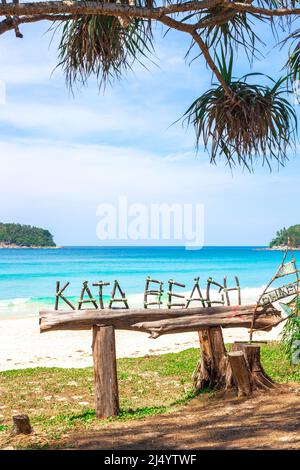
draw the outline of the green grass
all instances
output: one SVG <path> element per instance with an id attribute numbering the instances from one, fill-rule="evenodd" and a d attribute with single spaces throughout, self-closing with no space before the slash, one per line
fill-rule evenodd
<path id="1" fill-rule="evenodd" d="M 51 447 L 56 446 L 60 438 L 74 431 L 95 430 L 119 420 L 141 419 L 149 416 L 171 411 L 185 404 L 194 397 L 191 377 L 199 358 L 199 349 L 189 349 L 181 352 L 141 358 L 127 358 L 117 360 L 120 398 L 120 412 L 117 418 L 102 421 L 96 420 L 94 406 L 93 373 L 92 368 L 73 369 L 51 368 L 35 368 L 0 372 L 0 394 L 1 398 L 0 419 L 0 446 L 4 447 L 13 440 L 14 447 L 23 448 L 47 448 L 51 442 Z M 278 383 L 300 382 L 300 366 L 294 366 L 289 363 L 281 346 L 275 343 L 261 346 L 262 363 L 267 373 Z M 12 414 L 24 413 L 29 415 L 35 434 L 25 437 L 10 437 Z"/>
<path id="2" fill-rule="evenodd" d="M 274 342 L 270 344 L 261 346 L 261 361 L 268 375 L 276 382 L 282 383 L 289 382 L 300 382 L 300 365 L 292 365 L 286 356 L 283 346 Z"/>

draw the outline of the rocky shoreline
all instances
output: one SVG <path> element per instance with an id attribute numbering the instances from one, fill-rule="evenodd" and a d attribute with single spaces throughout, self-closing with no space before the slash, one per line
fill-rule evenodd
<path id="1" fill-rule="evenodd" d="M 8 244 L 0 242 L 0 249 L 58 249 L 63 248 L 60 246 L 24 246 L 13 244 Z"/>
<path id="2" fill-rule="evenodd" d="M 257 248 L 254 250 L 259 251 L 284 251 L 288 248 L 289 248 L 295 251 L 299 251 L 300 249 L 300 247 L 289 247 L 286 245 L 279 245 L 277 246 L 261 248 Z"/>

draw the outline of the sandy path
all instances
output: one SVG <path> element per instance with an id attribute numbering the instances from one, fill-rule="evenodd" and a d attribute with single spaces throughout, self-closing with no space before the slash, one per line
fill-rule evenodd
<path id="1" fill-rule="evenodd" d="M 177 412 L 123 423 L 119 422 L 106 426 L 101 429 L 84 433 L 84 435 L 73 433 L 63 442 L 63 447 L 81 449 L 147 450 L 178 449 L 270 449 L 300 449 L 300 411 L 299 388 L 285 385 L 267 394 L 263 394 L 247 399 L 230 398 L 212 399 L 197 398 Z"/>
<path id="2" fill-rule="evenodd" d="M 62 331 L 39 334 L 38 316 L 28 318 L 4 320 L 0 320 L 0 370 L 17 369 L 31 367 L 84 367 L 92 365 L 91 346 L 91 331 Z M 185 333 L 173 335 L 166 335 L 154 340 L 149 338 L 146 333 L 123 331 L 116 331 L 116 339 L 117 357 L 130 357 L 143 356 L 147 354 L 159 354 L 178 351 L 194 347 L 199 347 L 197 333 Z M 225 342 L 232 342 L 236 340 L 247 340 L 249 336 L 246 329 L 223 329 Z M 254 340 L 270 340 L 277 338 L 281 327 L 281 325 L 268 333 L 256 333 Z"/>

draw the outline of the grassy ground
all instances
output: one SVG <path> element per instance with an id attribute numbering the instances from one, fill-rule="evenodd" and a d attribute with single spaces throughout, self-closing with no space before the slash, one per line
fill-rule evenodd
<path id="1" fill-rule="evenodd" d="M 94 410 L 93 377 L 92 368 L 76 369 L 44 368 L 0 372 L 0 448 L 12 445 L 16 448 L 47 446 L 51 441 L 51 446 L 58 444 L 60 437 L 65 436 L 72 431 L 95 430 L 109 423 L 96 420 Z M 187 402 L 193 396 L 191 377 L 199 356 L 199 349 L 191 349 L 178 353 L 140 358 L 122 359 L 118 360 L 118 370 L 121 413 L 119 417 L 111 421 L 142 418 L 151 415 L 173 410 Z M 262 363 L 268 374 L 277 382 L 300 382 L 300 366 L 291 366 L 285 357 L 280 345 L 273 343 L 261 347 Z M 10 437 L 12 414 L 24 413 L 29 415 L 35 432 L 31 437 Z"/>

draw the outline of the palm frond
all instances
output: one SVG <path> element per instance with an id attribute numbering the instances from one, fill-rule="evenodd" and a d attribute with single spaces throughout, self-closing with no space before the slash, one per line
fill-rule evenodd
<path id="1" fill-rule="evenodd" d="M 210 153 L 211 162 L 216 163 L 219 157 L 224 159 L 231 167 L 237 164 L 247 168 L 252 171 L 255 160 L 260 160 L 271 168 L 271 162 L 275 160 L 279 164 L 283 165 L 288 157 L 289 150 L 295 148 L 297 129 L 297 119 L 294 109 L 286 97 L 285 78 L 272 82 L 270 86 L 251 84 L 247 82 L 248 76 L 236 81 L 232 77 L 232 66 L 231 61 L 225 69 L 220 66 L 224 61 L 224 56 L 219 62 L 219 69 L 231 92 L 230 94 L 225 90 L 222 85 L 216 86 L 206 92 L 192 104 L 183 116 L 184 123 L 194 126 L 196 134 L 196 143 L 197 149 L 203 141 L 204 148 Z"/>
<path id="2" fill-rule="evenodd" d="M 221 44 L 225 51 L 235 49 L 239 46 L 243 47 L 250 61 L 257 51 L 256 44 L 257 43 L 265 44 L 254 31 L 251 16 L 245 13 L 234 10 L 224 9 L 220 4 L 203 12 L 200 19 L 199 24 L 220 17 L 224 16 L 224 20 L 220 20 L 215 23 L 216 24 L 206 27 L 201 34 L 202 38 L 205 40 L 207 47 L 216 49 Z"/>
<path id="3" fill-rule="evenodd" d="M 291 44 L 289 50 L 289 56 L 286 65 L 288 72 L 289 77 L 291 82 L 294 82 L 295 80 L 299 80 L 300 76 L 300 29 L 297 29 L 283 40 L 281 44 L 284 45 L 291 40 Z"/>
<path id="4" fill-rule="evenodd" d="M 115 79 L 119 79 L 125 73 L 132 68 L 135 60 L 144 65 L 144 61 L 153 51 L 151 21 L 135 18 L 130 19 L 127 24 L 116 17 L 99 15 L 89 15 L 85 16 L 79 16 L 63 23 L 62 32 L 59 48 L 59 62 L 58 67 L 62 67 L 66 77 L 66 82 L 71 88 L 75 83 L 85 85 L 90 76 L 96 76 L 100 86 Z"/>
<path id="5" fill-rule="evenodd" d="M 231 9 L 225 8 L 221 5 L 217 5 L 201 12 L 191 13 L 181 20 L 188 23 L 193 18 L 193 24 L 196 24 L 197 31 L 212 55 L 216 58 L 221 48 L 226 54 L 231 54 L 235 50 L 237 51 L 239 47 L 245 52 L 250 64 L 252 63 L 254 57 L 263 56 L 262 52 L 257 49 L 257 44 L 264 45 L 264 43 L 254 30 L 254 24 L 251 18 L 256 15 L 251 15 Z M 193 39 L 185 56 L 186 59 L 190 57 L 196 43 Z M 201 56 L 201 51 L 191 58 L 190 64 Z M 261 16 L 257 18 L 261 21 L 267 20 Z"/>

